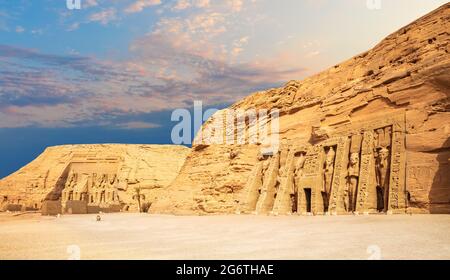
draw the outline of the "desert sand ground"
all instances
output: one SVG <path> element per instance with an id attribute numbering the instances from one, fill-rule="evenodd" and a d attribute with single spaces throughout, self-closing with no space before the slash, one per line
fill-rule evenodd
<path id="1" fill-rule="evenodd" d="M 264 216 L 171 216 L 140 214 L 102 214 L 102 221 L 96 222 L 96 215 L 67 215 L 59 217 L 43 217 L 38 214 L 28 214 L 19 216 L 3 213 L 0 217 L 0 259 L 67 259 L 80 257 L 82 259 L 371 259 L 450 259 L 450 215 L 338 216 L 288 216 L 284 217 Z"/>

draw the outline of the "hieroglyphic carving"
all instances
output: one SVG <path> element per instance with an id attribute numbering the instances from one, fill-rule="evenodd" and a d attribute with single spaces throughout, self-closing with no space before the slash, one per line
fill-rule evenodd
<path id="1" fill-rule="evenodd" d="M 304 176 L 315 176 L 319 173 L 320 167 L 319 154 L 322 148 L 321 146 L 313 146 L 310 150 L 306 156 L 303 172 Z"/>
<path id="2" fill-rule="evenodd" d="M 362 145 L 361 152 L 360 175 L 359 180 L 359 186 L 357 194 L 357 200 L 356 211 L 364 211 L 368 195 L 369 189 L 371 185 L 371 171 L 374 166 L 373 154 L 374 150 L 374 135 L 373 131 L 369 130 L 364 132 Z"/>
<path id="3" fill-rule="evenodd" d="M 393 125 L 391 155 L 391 171 L 389 184 L 391 189 L 389 199 L 389 204 L 390 210 L 396 211 L 399 209 L 406 207 L 405 196 L 405 171 L 406 167 L 405 160 L 405 149 L 404 122 L 397 122 Z"/>
<path id="4" fill-rule="evenodd" d="M 336 142 L 336 152 L 333 178 L 331 194 L 329 205 L 329 211 L 331 211 L 335 214 L 338 209 L 338 205 L 337 204 L 339 200 L 340 193 L 345 189 L 341 187 L 342 179 L 345 179 L 345 172 L 346 162 L 345 158 L 346 156 L 345 152 L 348 142 L 347 137 L 339 137 Z M 341 175 L 344 174 L 344 176 Z"/>

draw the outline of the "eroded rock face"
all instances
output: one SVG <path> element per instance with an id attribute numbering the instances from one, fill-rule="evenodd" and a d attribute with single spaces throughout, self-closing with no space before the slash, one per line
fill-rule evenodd
<path id="1" fill-rule="evenodd" d="M 142 207 L 149 203 L 153 203 L 160 193 L 177 175 L 189 151 L 187 147 L 171 145 L 138 145 L 101 144 L 97 145 L 72 145 L 51 147 L 46 149 L 41 155 L 32 162 L 18 171 L 0 181 L 0 201 L 3 210 L 40 209 L 45 201 L 52 201 L 53 205 L 49 203 L 45 208 L 54 207 L 55 201 L 61 204 L 63 211 L 76 212 L 85 212 L 88 206 L 92 211 L 118 211 L 122 210 L 139 211 L 138 201 L 139 199 Z"/>
<path id="2" fill-rule="evenodd" d="M 212 131 L 214 119 L 230 110 L 280 109 L 279 127 L 280 149 L 270 155 L 260 154 L 261 143 L 236 145 L 198 143 L 192 150 L 178 176 L 152 208 L 153 213 L 201 214 L 245 212 L 285 214 L 296 212 L 301 213 L 395 212 L 450 213 L 450 58 L 449 54 L 450 4 L 447 4 L 389 36 L 371 50 L 302 81 L 292 81 L 282 88 L 255 93 L 216 115 L 204 125 L 203 131 Z M 226 127 L 225 137 L 238 133 L 233 127 Z M 253 122 L 245 122 L 246 131 L 256 128 Z"/>

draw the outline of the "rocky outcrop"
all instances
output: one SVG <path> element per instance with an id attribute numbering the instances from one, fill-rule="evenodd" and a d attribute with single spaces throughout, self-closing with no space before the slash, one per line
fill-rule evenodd
<path id="1" fill-rule="evenodd" d="M 171 145 L 133 145 L 111 144 L 99 144 L 97 145 L 73 145 L 49 147 L 35 160 L 18 171 L 0 181 L 0 202 L 3 210 L 41 209 L 42 204 L 50 201 L 61 204 L 63 211 L 66 206 L 84 202 L 84 206 L 70 207 L 66 210 L 75 211 L 81 207 L 106 211 L 118 211 L 122 210 L 135 211 L 139 210 L 138 196 L 142 207 L 146 204 L 148 206 L 155 201 L 159 194 L 177 175 L 189 151 L 187 147 Z M 49 204 L 44 208 L 54 207 Z"/>
<path id="2" fill-rule="evenodd" d="M 389 36 L 371 50 L 356 56 L 323 72 L 302 81 L 291 81 L 281 88 L 258 92 L 214 115 L 201 129 L 205 132 L 215 131 L 215 121 L 234 110 L 279 110 L 279 139 L 282 145 L 272 152 L 261 152 L 264 138 L 252 143 L 250 130 L 257 131 L 257 122 L 245 121 L 245 143 L 226 144 L 197 142 L 176 179 L 162 194 L 151 210 L 156 213 L 199 214 L 246 212 L 285 214 L 296 212 L 305 213 L 393 212 L 450 213 L 450 58 L 449 54 L 450 4 L 446 4 Z M 236 138 L 239 130 L 228 125 L 218 138 Z"/>

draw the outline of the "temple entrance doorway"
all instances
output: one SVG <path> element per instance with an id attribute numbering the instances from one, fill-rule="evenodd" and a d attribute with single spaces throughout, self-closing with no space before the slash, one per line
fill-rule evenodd
<path id="1" fill-rule="evenodd" d="M 311 201 L 312 193 L 311 188 L 306 188 L 304 189 L 305 197 L 305 201 L 306 211 L 307 213 L 311 213 Z"/>

